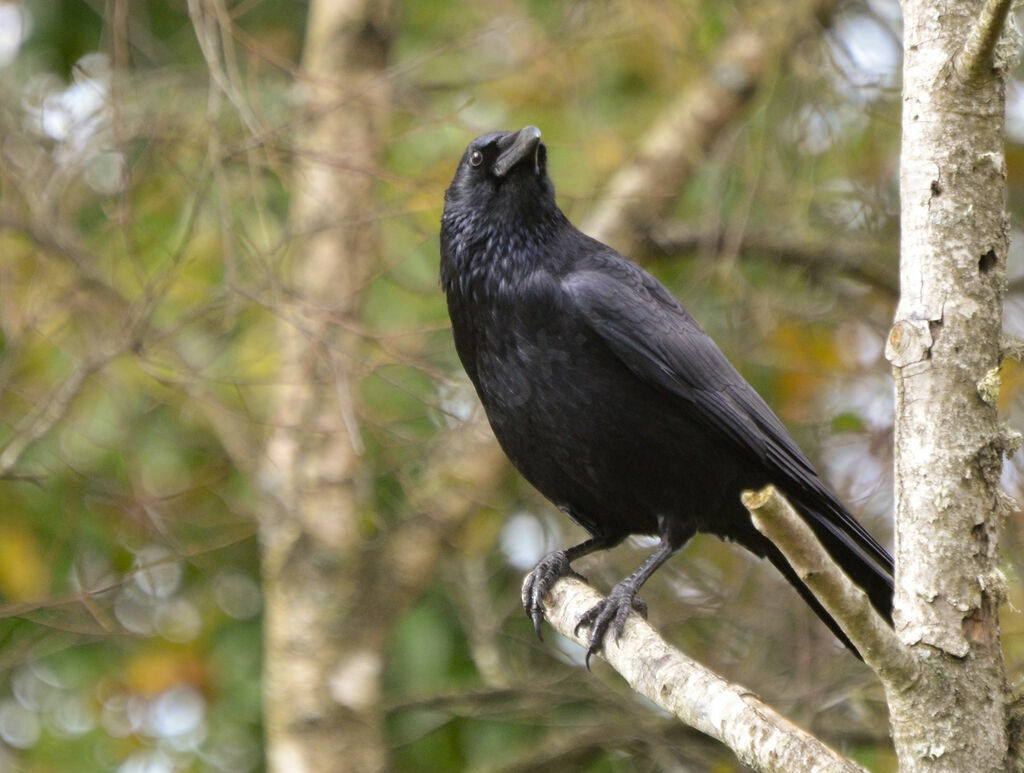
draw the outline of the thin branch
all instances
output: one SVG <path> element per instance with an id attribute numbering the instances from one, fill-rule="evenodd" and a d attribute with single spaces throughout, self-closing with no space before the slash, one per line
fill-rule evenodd
<path id="1" fill-rule="evenodd" d="M 653 212 L 661 213 L 671 205 L 720 133 L 740 112 L 756 89 L 766 57 L 764 42 L 754 31 L 743 29 L 726 41 L 715 56 L 722 66 L 710 68 L 708 76 L 683 93 L 663 114 L 640 142 L 640 151 L 632 162 L 618 170 L 609 182 L 597 207 L 583 224 L 585 232 L 626 252 L 631 251 L 637 231 L 647 225 Z M 730 73 L 730 78 L 721 77 L 723 72 Z"/>
<path id="2" fill-rule="evenodd" d="M 746 764 L 766 773 L 789 773 L 796 770 L 846 773 L 863 772 L 861 768 L 779 714 L 745 688 L 728 682 L 667 644 L 653 628 L 636 614 L 631 614 L 618 641 L 612 634 L 606 638 L 600 655 L 638 692 L 688 725 L 724 743 Z M 601 600 L 600 594 L 584 583 L 568 577 L 558 581 L 544 600 L 548 622 L 564 636 L 586 647 L 585 636 L 576 635 L 574 628 L 582 614 Z"/>
<path id="3" fill-rule="evenodd" d="M 18 424 L 12 437 L 0 453 L 0 479 L 9 477 L 27 449 L 50 432 L 69 411 L 72 403 L 78 395 L 88 378 L 99 370 L 122 351 L 126 347 L 115 347 L 94 354 L 77 365 L 63 383 L 46 398 L 39 401 L 32 410 L 28 412 Z"/>
<path id="4" fill-rule="evenodd" d="M 742 251 L 762 254 L 776 258 L 787 264 L 804 267 L 815 273 L 842 274 L 896 297 L 899 290 L 898 266 L 892 256 L 896 248 L 887 251 L 885 245 L 875 238 L 861 234 L 832 238 L 766 229 L 744 229 L 738 248 Z M 729 227 L 711 228 L 704 224 L 675 221 L 666 221 L 650 227 L 645 235 L 656 250 L 670 256 L 701 250 L 721 251 L 729 234 Z"/>
<path id="5" fill-rule="evenodd" d="M 707 770 L 717 768 L 716 764 L 725 754 L 720 746 L 711 739 L 666 717 L 657 716 L 648 711 L 646 718 L 638 718 L 635 711 L 629 717 L 613 717 L 607 722 L 587 723 L 568 732 L 561 729 L 532 744 L 510 760 L 502 760 L 491 766 L 485 765 L 480 768 L 481 773 L 548 773 L 555 771 L 584 769 L 589 761 L 606 757 L 611 749 L 628 749 L 633 769 L 688 770 Z"/>
<path id="6" fill-rule="evenodd" d="M 843 571 L 826 551 L 807 524 L 776 489 L 770 485 L 757 492 L 745 491 L 742 496 L 743 505 L 749 510 L 755 526 L 779 548 L 802 580 L 840 626 L 864 658 L 887 687 L 901 689 L 917 679 L 916 661 L 900 642 L 894 631 L 871 605 L 866 594 Z"/>
<path id="7" fill-rule="evenodd" d="M 995 55 L 996 47 L 1003 32 L 1011 5 L 1013 0 L 986 0 L 985 4 L 965 40 L 963 47 L 954 59 L 953 65 L 954 71 L 962 82 L 972 82 L 991 72 L 996 66 Z"/>
<path id="8" fill-rule="evenodd" d="M 452 585 L 456 590 L 454 600 L 459 609 L 459 616 L 468 640 L 471 658 L 484 684 L 492 688 L 503 688 L 509 686 L 513 678 L 498 643 L 502 619 L 496 612 L 489 591 L 484 560 L 480 555 L 469 555 L 458 560 L 453 568 L 458 575 Z"/>
<path id="9" fill-rule="evenodd" d="M 764 4 L 753 18 L 747 18 L 723 40 L 712 56 L 706 74 L 689 85 L 664 111 L 638 143 L 637 155 L 612 176 L 590 216 L 583 223 L 583 231 L 627 254 L 632 252 L 641 233 L 670 209 L 695 171 L 726 129 L 738 119 L 767 79 L 798 48 L 801 41 L 817 33 L 830 22 L 835 6 L 834 0 L 800 0 L 792 3 Z"/>

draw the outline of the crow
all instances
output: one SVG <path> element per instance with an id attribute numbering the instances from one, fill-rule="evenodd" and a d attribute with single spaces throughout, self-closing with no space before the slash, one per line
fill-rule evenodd
<path id="1" fill-rule="evenodd" d="M 773 484 L 787 496 L 837 563 L 865 591 L 875 609 L 892 622 L 893 559 L 830 491 L 777 417 L 688 312 L 653 276 L 618 252 L 577 230 L 557 206 L 540 130 L 530 125 L 516 132 L 504 131 L 482 135 L 468 145 L 446 194 L 441 224 L 440 279 L 446 296 L 457 353 L 478 394 L 496 438 L 516 469 L 543 495 L 591 535 L 585 542 L 544 556 L 524 583 L 523 604 L 540 637 L 547 591 L 582 556 L 613 547 L 632 534 L 659 537 L 657 550 L 580 619 L 576 629 L 589 628 L 587 662 L 601 647 L 610 625 L 619 636 L 631 609 L 647 612 L 637 591 L 656 570 L 698 531 L 732 541 L 769 560 L 846 646 L 860 655 L 775 546 L 756 529 L 740 500 L 740 492 Z"/>

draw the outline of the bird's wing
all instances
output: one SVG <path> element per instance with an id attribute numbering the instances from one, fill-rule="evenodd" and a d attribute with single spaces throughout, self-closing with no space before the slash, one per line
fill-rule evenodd
<path id="1" fill-rule="evenodd" d="M 876 561 L 891 568 L 892 558 L 845 509 L 823 483 L 804 454 L 759 394 L 750 386 L 690 314 L 647 272 L 619 257 L 588 270 L 574 271 L 562 279 L 562 286 L 583 319 L 635 375 L 685 400 L 694 418 L 727 439 L 744 455 L 752 455 L 769 470 L 778 470 L 781 479 L 775 481 L 793 498 L 809 497 L 828 512 L 819 516 L 823 526 L 846 542 L 850 537 Z"/>

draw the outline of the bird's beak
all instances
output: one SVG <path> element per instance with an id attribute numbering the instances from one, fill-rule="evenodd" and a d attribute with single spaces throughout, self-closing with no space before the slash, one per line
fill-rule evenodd
<path id="1" fill-rule="evenodd" d="M 540 144 L 541 132 L 536 126 L 526 126 L 514 134 L 509 135 L 498 142 L 502 151 L 492 166 L 492 173 L 499 177 L 503 177 L 516 165 L 524 159 L 532 155 L 534 159 L 535 172 L 538 171 L 538 149 Z"/>

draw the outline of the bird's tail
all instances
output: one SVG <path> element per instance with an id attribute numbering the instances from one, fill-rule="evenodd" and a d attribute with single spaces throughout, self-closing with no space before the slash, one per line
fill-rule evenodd
<path id="1" fill-rule="evenodd" d="M 887 621 L 892 622 L 894 565 L 891 557 L 841 505 L 827 501 L 826 508 L 829 512 L 825 514 L 798 501 L 793 502 L 834 560 L 857 585 L 864 590 L 873 606 Z M 766 540 L 765 555 L 787 579 L 816 614 L 850 650 L 860 655 L 839 626 L 801 580 L 777 547 Z"/>

